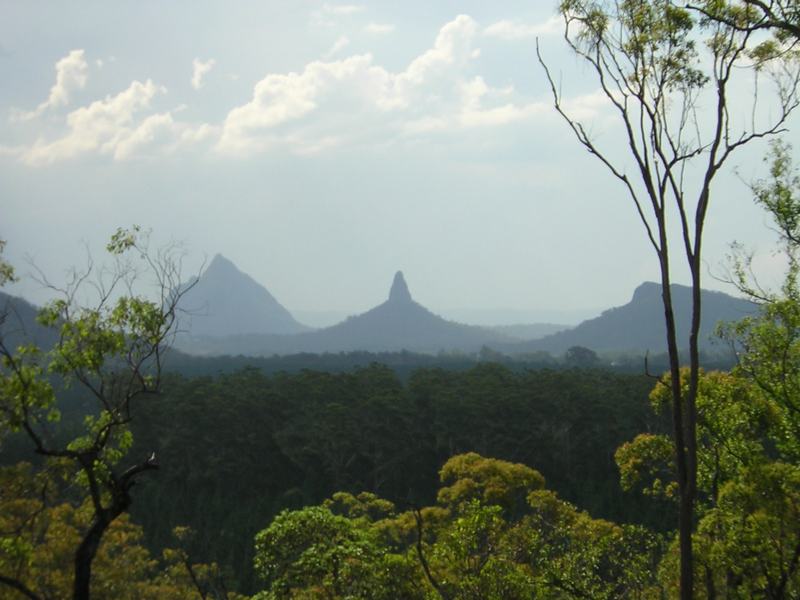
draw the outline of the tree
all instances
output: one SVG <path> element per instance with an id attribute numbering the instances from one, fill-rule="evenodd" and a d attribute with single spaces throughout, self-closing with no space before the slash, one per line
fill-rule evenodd
<path id="1" fill-rule="evenodd" d="M 180 285 L 180 262 L 174 247 L 153 253 L 148 248 L 146 236 L 137 228 L 117 230 L 106 248 L 115 260 L 115 270 L 90 282 L 92 266 L 60 291 L 61 297 L 40 311 L 39 323 L 58 331 L 58 340 L 53 348 L 43 349 L 30 344 L 13 349 L 0 336 L 0 434 L 23 431 L 46 466 L 68 470 L 74 486 L 83 491 L 79 504 L 86 498 L 90 517 L 81 531 L 73 557 L 73 599 L 89 599 L 93 563 L 104 535 L 118 518 L 127 512 L 132 500 L 131 489 L 141 474 L 159 468 L 154 452 L 137 461 L 124 463 L 124 457 L 133 440 L 129 427 L 138 398 L 159 393 L 165 348 L 175 330 L 179 298 L 189 289 Z M 95 406 L 85 417 L 81 434 L 66 441 L 53 433 L 52 424 L 60 419 L 56 388 L 59 378 L 63 386 L 78 386 Z M 40 596 L 10 573 L 0 573 L 0 583 L 12 587 L 30 599 Z M 88 309 L 77 302 L 90 284 L 98 293 L 98 302 Z M 155 299 L 147 298 L 140 289 L 147 276 L 155 289 Z M 14 273 L 2 266 L 4 280 Z"/>
<path id="2" fill-rule="evenodd" d="M 539 51 L 538 56 L 551 87 L 555 108 L 568 124 L 580 144 L 606 167 L 627 192 L 658 260 L 661 279 L 672 400 L 673 440 L 679 497 L 679 518 L 681 598 L 693 598 L 692 536 L 697 480 L 697 393 L 699 377 L 698 335 L 701 315 L 701 277 L 703 232 L 712 196 L 712 184 L 731 155 L 751 141 L 779 133 L 798 102 L 797 90 L 798 70 L 775 46 L 757 45 L 754 31 L 707 19 L 697 22 L 691 11 L 669 0 L 563 0 L 560 7 L 565 23 L 565 39 L 571 50 L 590 67 L 623 132 L 626 161 L 597 141 L 583 123 L 569 114 L 555 81 Z M 773 116 L 760 125 L 755 122 L 741 124 L 735 121 L 731 85 L 736 75 L 747 74 L 754 58 L 759 69 L 772 77 L 777 89 Z M 679 352 L 671 289 L 675 245 L 691 276 L 692 312 L 689 336 L 689 373 L 687 394 L 681 393 Z M 706 34 L 705 46 L 698 46 L 700 34 Z M 704 112 L 703 101 L 708 101 L 713 108 Z M 677 220 L 677 236 L 671 222 Z M 625 166 L 632 163 L 630 174 Z"/>
<path id="3" fill-rule="evenodd" d="M 567 365 L 580 368 L 588 368 L 596 366 L 599 362 L 599 358 L 593 350 L 582 346 L 572 346 L 565 352 L 564 359 Z"/>
<path id="4" fill-rule="evenodd" d="M 755 31 L 764 30 L 776 33 L 780 41 L 784 42 L 790 38 L 800 38 L 800 19 L 796 0 L 743 0 L 728 3 L 715 0 L 706 0 L 705 2 L 688 4 L 691 8 L 698 11 L 707 17 L 723 23 L 729 27 L 742 31 Z"/>

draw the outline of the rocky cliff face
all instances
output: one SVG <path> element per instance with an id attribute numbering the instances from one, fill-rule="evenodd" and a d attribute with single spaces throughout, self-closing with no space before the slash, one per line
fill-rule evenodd
<path id="1" fill-rule="evenodd" d="M 394 278 L 390 291 L 388 301 L 395 304 L 409 303 L 413 301 L 409 290 L 404 278 L 402 271 L 397 271 Z"/>

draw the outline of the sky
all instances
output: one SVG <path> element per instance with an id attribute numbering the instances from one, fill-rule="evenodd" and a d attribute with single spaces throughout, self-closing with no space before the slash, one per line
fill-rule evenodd
<path id="1" fill-rule="evenodd" d="M 591 74 L 566 48 L 554 3 L 469 1 L 328 3 L 303 0 L 207 1 L 32 2 L 0 0 L 0 239 L 8 240 L 5 255 L 24 279 L 8 290 L 40 303 L 47 292 L 26 275 L 35 266 L 56 282 L 71 268 L 102 259 L 104 244 L 117 228 L 137 224 L 151 231 L 154 243 L 181 242 L 187 279 L 219 252 L 263 285 L 290 311 L 361 312 L 385 300 L 395 271 L 402 269 L 415 300 L 446 315 L 450 311 L 589 311 L 626 303 L 639 283 L 658 278 L 657 262 L 629 198 L 608 172 L 579 146 L 553 108 L 548 84 L 535 53 L 536 38 L 563 91 L 565 104 L 621 161 L 619 129 Z M 766 279 L 777 278 L 780 262 L 766 216 L 753 203 L 746 182 L 764 174 L 765 144 L 754 144 L 732 157 L 715 188 L 705 238 L 705 287 L 734 291 L 721 281 L 731 241 L 739 241 L 756 252 L 756 268 Z M 750 82 L 743 76 L 740 98 L 753 98 Z M 787 140 L 796 141 L 796 116 L 788 122 Z M 763 106 L 771 100 L 763 85 L 758 90 Z M 686 282 L 685 270 L 676 270 L 676 281 Z"/>

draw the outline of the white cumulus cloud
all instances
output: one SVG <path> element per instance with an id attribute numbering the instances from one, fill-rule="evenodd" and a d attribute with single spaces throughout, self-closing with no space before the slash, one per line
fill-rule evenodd
<path id="1" fill-rule="evenodd" d="M 58 139 L 50 142 L 39 140 L 26 150 L 22 159 L 29 164 L 46 164 L 92 152 L 114 155 L 118 147 L 134 134 L 137 127 L 135 119 L 136 114 L 149 106 L 153 97 L 164 89 L 155 85 L 150 79 L 143 83 L 138 81 L 132 82 L 128 88 L 115 96 L 96 101 L 87 106 L 76 109 L 67 116 L 67 133 Z"/>
<path id="2" fill-rule="evenodd" d="M 513 102 L 514 88 L 492 88 L 484 80 L 469 73 L 479 50 L 473 46 L 479 34 L 478 24 L 470 16 L 462 15 L 441 27 L 432 46 L 409 62 L 405 69 L 394 72 L 376 64 L 371 54 L 354 55 L 344 59 L 315 61 L 306 65 L 302 71 L 285 74 L 269 74 L 255 85 L 252 98 L 246 103 L 230 111 L 223 123 L 217 150 L 226 154 L 243 155 L 281 146 L 300 154 L 320 151 L 358 140 L 383 141 L 400 136 L 446 130 L 503 125 L 531 117 L 542 111 L 544 105 Z"/>
<path id="3" fill-rule="evenodd" d="M 191 80 L 191 85 L 195 90 L 199 90 L 202 86 L 205 75 L 215 66 L 216 62 L 214 59 L 210 59 L 204 62 L 198 58 L 195 58 L 192 63 L 193 67 L 193 72 Z"/>
<path id="4" fill-rule="evenodd" d="M 83 89 L 86 84 L 88 76 L 88 66 L 82 49 L 71 50 L 68 55 L 60 59 L 55 65 L 56 73 L 56 81 L 51 88 L 47 100 L 38 105 L 35 110 L 19 114 L 18 117 L 22 120 L 30 120 L 40 115 L 48 109 L 68 105 L 72 91 Z"/>

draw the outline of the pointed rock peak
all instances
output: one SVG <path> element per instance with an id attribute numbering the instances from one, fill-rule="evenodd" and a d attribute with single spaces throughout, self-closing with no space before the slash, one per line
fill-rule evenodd
<path id="1" fill-rule="evenodd" d="M 395 274 L 389 296 L 389 301 L 399 303 L 407 303 L 412 301 L 412 299 L 407 285 L 404 278 L 402 271 L 399 271 Z"/>
<path id="2" fill-rule="evenodd" d="M 240 273 L 239 269 L 235 265 L 234 263 L 220 254 L 216 254 L 203 272 L 203 277 L 208 278 L 209 276 L 216 277 L 222 277 Z"/>
<path id="3" fill-rule="evenodd" d="M 230 260 L 226 258 L 222 255 L 218 253 L 214 257 L 208 265 L 207 270 L 218 270 L 236 268 L 234 264 Z"/>

